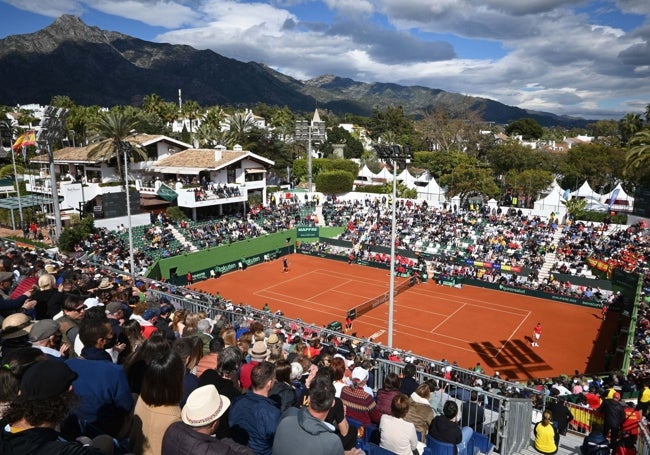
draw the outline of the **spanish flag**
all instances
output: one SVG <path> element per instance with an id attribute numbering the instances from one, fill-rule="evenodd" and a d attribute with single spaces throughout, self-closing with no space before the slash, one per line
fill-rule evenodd
<path id="1" fill-rule="evenodd" d="M 15 142 L 12 146 L 13 150 L 17 150 L 23 147 L 32 146 L 36 145 L 36 135 L 35 131 L 31 130 L 21 135 Z"/>

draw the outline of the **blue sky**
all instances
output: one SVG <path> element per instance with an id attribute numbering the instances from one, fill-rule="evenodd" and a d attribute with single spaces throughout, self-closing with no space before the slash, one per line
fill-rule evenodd
<path id="1" fill-rule="evenodd" d="M 86 24 L 152 41 L 185 44 L 201 49 L 211 49 L 222 55 L 244 61 L 257 61 L 301 80 L 329 74 L 367 82 L 393 82 L 405 85 L 418 85 L 493 99 L 514 106 L 588 118 L 619 118 L 628 112 L 643 113 L 650 100 L 650 0 L 257 0 L 0 0 L 1 36 L 34 32 L 46 26 L 62 14 L 77 14 Z"/>

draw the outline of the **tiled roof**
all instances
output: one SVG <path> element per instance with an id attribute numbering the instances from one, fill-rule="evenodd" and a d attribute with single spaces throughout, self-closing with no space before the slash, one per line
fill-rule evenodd
<path id="1" fill-rule="evenodd" d="M 53 151 L 54 161 L 57 162 L 93 162 L 95 163 L 103 161 L 100 157 L 89 158 L 89 152 L 88 147 L 66 147 L 61 149 Z M 34 162 L 45 163 L 49 162 L 47 153 L 43 153 L 36 156 L 31 160 Z"/>
<path id="2" fill-rule="evenodd" d="M 250 152 L 224 151 L 221 152 L 221 160 L 215 160 L 215 149 L 188 149 L 164 158 L 155 163 L 155 167 L 201 168 L 206 169 L 212 169 L 221 167 L 238 159 L 244 158 Z"/>

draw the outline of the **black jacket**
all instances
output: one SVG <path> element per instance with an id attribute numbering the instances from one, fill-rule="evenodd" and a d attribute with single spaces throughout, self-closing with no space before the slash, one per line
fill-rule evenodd
<path id="1" fill-rule="evenodd" d="M 16 433 L 11 433 L 5 430 L 7 422 L 0 422 L 3 429 L 0 438 L 0 455 L 22 455 L 26 454 L 35 455 L 101 455 L 105 453 L 95 448 L 84 446 L 76 442 L 72 442 L 64 441 L 59 439 L 59 433 L 52 429 L 46 428 L 34 428 Z"/>

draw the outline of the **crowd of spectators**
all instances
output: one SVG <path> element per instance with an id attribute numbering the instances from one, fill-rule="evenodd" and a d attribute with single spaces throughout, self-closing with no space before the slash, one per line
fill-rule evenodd
<path id="1" fill-rule="evenodd" d="M 275 445 L 285 453 L 286 440 L 274 438 L 282 412 L 310 402 L 303 397 L 322 374 L 327 374 L 341 405 L 320 410 L 324 421 L 332 423 L 338 439 L 329 439 L 328 446 L 352 451 L 356 439 L 350 421 L 381 423 L 383 414 L 402 420 L 431 435 L 432 415 L 445 415 L 444 404 L 452 398 L 468 404 L 461 424 L 477 427 L 478 414 L 471 414 L 472 404 L 484 398 L 434 380 L 422 388 L 417 379 L 417 371 L 500 395 L 536 398 L 553 394 L 576 393 L 579 383 L 586 401 L 599 379 L 580 376 L 520 384 L 501 381 L 498 374 L 481 382 L 453 362 L 430 360 L 339 335 L 285 320 L 268 309 L 261 318 L 244 305 L 177 287 L 131 277 L 76 258 L 48 257 L 47 253 L 11 247 L 1 252 L 0 309 L 5 317 L 2 326 L 2 368 L 0 372 L 4 424 L 33 432 L 4 432 L 0 444 L 35 444 L 45 436 L 48 443 L 83 441 L 90 454 L 98 450 L 143 453 L 171 453 L 169 440 L 179 436 L 166 433 L 168 428 L 192 430 L 184 407 L 195 392 L 222 398 L 228 411 L 219 415 L 219 440 L 242 453 L 273 453 Z M 229 309 L 241 315 L 232 322 L 207 312 L 192 312 L 171 306 L 170 298 L 186 295 L 210 308 Z M 622 392 L 640 390 L 645 354 L 640 362 L 635 362 L 636 375 L 611 377 L 612 385 Z M 379 358 L 407 365 L 398 378 L 376 378 L 372 363 Z M 40 399 L 41 407 L 34 411 L 29 400 L 66 390 L 71 384 L 73 393 L 57 406 L 56 414 Z M 23 376 L 36 364 L 56 372 L 48 385 Z M 641 305 L 637 343 L 647 345 L 647 304 Z M 265 425 L 247 426 L 252 409 L 264 410 Z M 32 411 L 46 413 L 50 420 L 34 419 Z M 382 382 L 388 393 L 378 391 L 375 402 L 375 391 Z M 116 442 L 106 447 L 106 435 Z M 398 444 L 386 436 L 385 445 Z M 478 373 L 483 372 L 479 365 L 472 368 Z"/>

